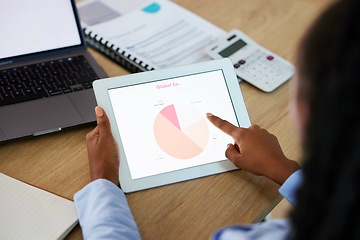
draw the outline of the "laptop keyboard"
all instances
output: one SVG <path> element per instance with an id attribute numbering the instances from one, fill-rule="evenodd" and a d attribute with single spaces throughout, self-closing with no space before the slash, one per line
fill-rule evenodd
<path id="1" fill-rule="evenodd" d="M 36 99 L 49 97 L 92 88 L 92 82 L 99 78 L 86 59 L 82 56 L 81 56 L 67 58 L 29 65 L 27 66 L 0 70 L 0 106 L 8 105 Z"/>

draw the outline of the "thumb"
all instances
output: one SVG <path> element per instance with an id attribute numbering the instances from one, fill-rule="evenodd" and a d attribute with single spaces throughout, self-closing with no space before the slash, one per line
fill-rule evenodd
<path id="1" fill-rule="evenodd" d="M 97 122 L 98 130 L 100 135 L 103 134 L 111 134 L 110 123 L 108 118 L 105 112 L 101 107 L 97 106 L 95 109 L 96 118 Z"/>
<path id="2" fill-rule="evenodd" d="M 238 149 L 235 145 L 231 144 L 228 144 L 228 146 L 225 152 L 225 156 L 235 165 L 237 164 L 235 163 L 239 160 L 240 154 L 240 153 Z"/>

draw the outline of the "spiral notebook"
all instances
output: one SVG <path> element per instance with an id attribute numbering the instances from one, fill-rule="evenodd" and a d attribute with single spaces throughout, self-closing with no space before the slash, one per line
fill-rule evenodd
<path id="1" fill-rule="evenodd" d="M 127 69 L 132 72 L 138 72 L 183 65 L 210 60 L 203 49 L 209 44 L 226 33 L 223 30 L 211 23 L 180 6 L 170 1 L 166 0 L 147 1 L 141 0 L 133 1 L 123 0 L 119 0 L 118 4 L 122 9 L 114 7 L 114 1 L 104 0 L 89 0 L 84 2 L 79 2 L 78 7 L 81 21 L 84 28 L 85 38 L 89 45 L 107 56 Z M 130 1 L 133 6 L 128 6 Z"/>

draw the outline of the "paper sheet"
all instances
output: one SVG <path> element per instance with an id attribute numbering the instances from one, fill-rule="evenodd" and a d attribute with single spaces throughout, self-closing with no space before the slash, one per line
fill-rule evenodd
<path id="1" fill-rule="evenodd" d="M 116 17 L 109 21 L 94 25 L 88 28 L 91 31 L 108 42 L 108 46 L 112 44 L 120 48 L 120 52 L 124 51 L 131 55 L 131 59 L 141 60 L 156 69 L 189 64 L 203 61 L 211 59 L 205 53 L 204 48 L 226 32 L 211 23 L 176 4 L 170 1 L 164 0 L 158 0 L 156 1 L 148 1 L 139 7 L 120 17 Z"/>
<path id="2" fill-rule="evenodd" d="M 84 0 L 77 3 L 77 5 L 81 21 L 82 27 L 88 27 L 97 24 L 109 21 L 113 19 L 121 16 L 135 9 L 140 5 L 146 2 L 148 0 L 115 0 L 117 1 L 111 0 Z"/>
<path id="3" fill-rule="evenodd" d="M 41 239 L 58 239 L 64 237 L 63 235 L 69 231 L 76 224 L 78 219 L 74 203 L 71 201 L 48 192 L 37 188 L 0 173 L 0 239 L 5 239 L 9 240 L 14 239 L 32 239 L 36 240 Z"/>

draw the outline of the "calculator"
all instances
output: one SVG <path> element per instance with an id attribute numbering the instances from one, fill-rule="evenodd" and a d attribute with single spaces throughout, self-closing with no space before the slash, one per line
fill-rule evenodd
<path id="1" fill-rule="evenodd" d="M 242 79 L 265 92 L 271 92 L 289 79 L 294 75 L 294 66 L 289 62 L 272 52 L 261 46 L 244 33 L 238 30 L 232 30 L 223 38 L 218 40 L 205 48 L 206 53 L 213 59 L 225 58 L 229 58 L 233 64 L 235 72 L 240 82 Z"/>

